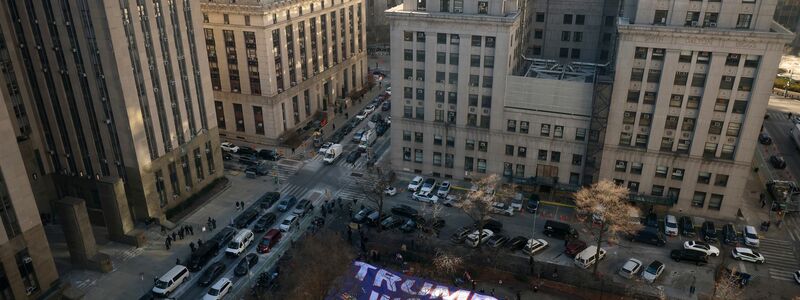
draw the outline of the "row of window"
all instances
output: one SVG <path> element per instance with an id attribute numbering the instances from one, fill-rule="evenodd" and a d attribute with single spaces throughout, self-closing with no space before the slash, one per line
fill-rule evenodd
<path id="1" fill-rule="evenodd" d="M 714 186 L 726 187 L 729 179 L 729 175 L 723 174 L 711 174 L 713 173 L 703 171 L 698 173 L 697 183 L 706 184 L 711 184 L 712 175 L 714 175 Z M 681 181 L 684 179 L 685 169 L 679 168 L 672 168 L 672 173 L 668 172 L 670 171 L 668 166 L 656 166 L 654 176 L 658 178 L 669 178 L 673 180 Z M 641 175 L 643 170 L 643 163 L 637 162 L 630 162 L 622 160 L 617 160 L 615 164 L 615 171 L 620 172 L 628 172 L 632 174 L 636 174 Z M 627 168 L 630 164 L 630 169 Z"/>
<path id="2" fill-rule="evenodd" d="M 555 138 L 563 138 L 564 130 L 564 126 L 558 125 L 552 125 L 552 136 Z M 587 129 L 583 128 L 576 128 L 575 139 L 577 141 L 582 141 L 586 140 Z M 551 137 L 551 124 L 541 124 L 540 131 L 540 136 L 545 137 Z M 526 121 L 519 121 L 519 132 L 525 134 L 529 133 L 530 122 Z M 507 132 L 517 132 L 517 120 L 507 120 Z"/>
<path id="3" fill-rule="evenodd" d="M 246 26 L 251 26 L 251 20 L 249 15 L 244 15 L 243 18 L 242 23 L 234 22 L 234 24 L 243 24 Z M 223 14 L 223 24 L 231 24 L 230 16 L 227 14 Z M 291 20 L 292 12 L 290 8 L 285 11 L 285 20 Z M 278 14 L 273 12 L 272 19 L 272 24 L 277 24 L 278 20 Z M 302 5 L 297 8 L 297 16 L 302 16 L 304 13 Z M 207 13 L 203 13 L 203 23 L 209 23 L 209 16 Z M 310 3 L 310 11 L 313 13 L 315 10 L 315 3 Z M 326 1 L 325 0 L 321 0 L 320 3 L 321 8 L 324 9 Z M 329 0 L 329 6 L 335 6 L 335 1 L 333 0 Z M 339 0 L 339 4 L 343 4 L 344 0 Z M 235 1 L 232 2 L 235 3 Z"/>
<path id="4" fill-rule="evenodd" d="M 711 193 L 710 196 L 707 192 L 699 191 L 695 191 L 693 195 L 691 204 L 693 207 L 702 208 L 706 207 L 706 199 L 708 199 L 708 209 L 716 210 L 720 210 L 723 202 L 724 195 Z M 652 185 L 649 195 L 663 197 L 669 197 L 673 199 L 677 202 L 679 198 L 681 190 L 679 188 L 667 187 L 660 185 Z M 628 181 L 627 187 L 631 193 L 639 194 L 640 186 L 639 182 L 633 181 Z M 625 181 L 621 179 L 612 179 L 618 185 L 624 185 Z"/>
<path id="5" fill-rule="evenodd" d="M 471 46 L 476 47 L 484 46 L 488 48 L 495 48 L 496 38 L 493 36 L 489 36 L 471 35 L 470 38 L 471 42 Z M 456 45 L 460 45 L 460 35 L 458 34 L 436 33 L 436 38 L 437 44 L 447 44 Z M 421 43 L 425 43 L 427 34 L 423 32 L 404 31 L 404 41 L 415 41 Z"/>
<path id="6" fill-rule="evenodd" d="M 425 62 L 426 56 L 426 50 L 418 50 L 404 49 L 404 60 L 407 61 Z M 494 68 L 494 55 L 483 55 L 483 68 Z M 470 55 L 470 67 L 481 67 L 481 55 Z M 450 53 L 450 65 L 458 65 L 458 53 Z M 442 52 L 437 52 L 437 64 L 444 64 L 444 56 Z"/>
<path id="7" fill-rule="evenodd" d="M 719 12 L 705 12 L 701 23 L 700 19 L 701 13 L 700 11 L 687 11 L 685 19 L 684 26 L 698 26 L 702 25 L 704 27 L 717 27 L 719 19 Z M 749 29 L 752 22 L 752 14 L 738 14 L 737 21 L 733 28 L 737 29 Z M 667 20 L 669 12 L 668 10 L 655 10 L 653 24 L 658 25 L 667 25 Z M 719 2 L 720 0 L 715 1 Z"/>
<path id="8" fill-rule="evenodd" d="M 569 25 L 584 25 L 586 21 L 586 16 L 581 14 L 574 15 L 572 14 L 564 14 L 562 20 L 562 24 Z M 546 13 L 542 12 L 536 12 L 536 23 L 540 23 L 545 21 Z M 607 18 L 611 17 L 612 21 L 614 16 L 609 16 Z M 612 24 L 613 26 L 613 20 Z"/>

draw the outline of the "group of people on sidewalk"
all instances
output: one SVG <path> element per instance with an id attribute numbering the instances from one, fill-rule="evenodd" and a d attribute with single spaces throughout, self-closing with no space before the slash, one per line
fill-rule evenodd
<path id="1" fill-rule="evenodd" d="M 194 229 L 192 225 L 186 225 L 179 227 L 179 229 L 168 234 L 165 226 L 161 225 L 161 233 L 166 235 L 165 246 L 166 250 L 170 250 L 172 243 L 178 240 L 183 240 L 187 236 L 194 235 Z"/>

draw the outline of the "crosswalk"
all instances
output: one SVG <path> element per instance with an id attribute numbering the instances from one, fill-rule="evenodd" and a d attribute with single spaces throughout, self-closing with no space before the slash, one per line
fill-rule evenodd
<path id="1" fill-rule="evenodd" d="M 345 201 L 352 201 L 353 199 L 357 199 L 359 203 L 363 203 L 363 201 L 367 199 L 361 185 L 355 181 L 350 181 L 352 182 L 348 184 L 343 188 L 341 189 L 333 196 L 342 198 Z"/>
<path id="2" fill-rule="evenodd" d="M 311 190 L 307 187 L 305 187 L 294 184 L 286 184 L 281 187 L 279 191 L 281 194 L 281 196 L 288 195 L 290 195 L 294 196 L 299 199 L 301 199 Z"/>
<path id="3" fill-rule="evenodd" d="M 787 281 L 793 281 L 792 273 L 798 269 L 798 261 L 795 255 L 795 250 L 794 243 L 790 241 L 780 240 L 775 239 L 761 238 L 760 241 L 759 252 L 767 258 L 765 263 L 769 269 L 769 274 L 772 279 Z"/>
<path id="4" fill-rule="evenodd" d="M 368 160 L 365 155 L 361 157 L 354 163 L 350 163 L 346 162 L 346 157 L 340 157 L 334 164 L 335 166 L 339 166 L 348 168 L 356 170 L 361 170 L 365 169 L 367 164 Z M 308 162 L 318 164 L 323 164 L 323 155 L 317 155 L 312 158 Z"/>
<path id="5" fill-rule="evenodd" d="M 787 112 L 779 111 L 769 110 L 768 109 L 767 114 L 768 115 L 770 120 L 790 120 L 789 116 Z M 793 117 L 795 117 L 799 115 L 793 112 Z"/>
<path id="6" fill-rule="evenodd" d="M 800 219 L 797 215 L 791 214 L 793 215 L 788 215 L 783 218 L 783 222 L 782 229 L 786 230 L 788 234 L 790 239 L 796 242 L 800 241 Z"/>

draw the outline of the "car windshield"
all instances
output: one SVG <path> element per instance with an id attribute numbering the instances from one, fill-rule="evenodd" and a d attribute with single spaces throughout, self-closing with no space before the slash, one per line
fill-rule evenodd
<path id="1" fill-rule="evenodd" d="M 282 223 L 282 225 L 287 225 L 291 224 L 291 220 L 289 219 L 285 219 Z"/>
<path id="2" fill-rule="evenodd" d="M 756 234 L 752 233 L 745 232 L 745 236 L 748 238 L 753 239 L 758 239 L 758 236 Z"/>
<path id="3" fill-rule="evenodd" d="M 670 228 L 677 228 L 677 224 L 676 223 L 666 222 L 666 226 Z"/>
<path id="4" fill-rule="evenodd" d="M 239 243 L 235 242 L 230 242 L 228 247 L 231 248 L 235 249 L 239 248 Z"/>
<path id="5" fill-rule="evenodd" d="M 155 283 L 155 287 L 162 289 L 166 289 L 169 285 L 169 283 L 162 280 L 159 280 Z"/>
<path id="6" fill-rule="evenodd" d="M 288 201 L 286 200 L 282 200 L 280 203 L 280 205 L 288 205 Z"/>
<path id="7" fill-rule="evenodd" d="M 212 296 L 218 296 L 220 293 L 221 292 L 217 289 L 213 288 L 209 290 L 208 294 Z"/>
<path id="8" fill-rule="evenodd" d="M 651 264 L 647 269 L 646 272 L 653 274 L 655 274 L 657 271 L 659 267 L 659 265 L 655 265 Z"/>
<path id="9" fill-rule="evenodd" d="M 268 246 L 270 243 L 270 239 L 262 239 L 261 244 L 262 245 Z"/>

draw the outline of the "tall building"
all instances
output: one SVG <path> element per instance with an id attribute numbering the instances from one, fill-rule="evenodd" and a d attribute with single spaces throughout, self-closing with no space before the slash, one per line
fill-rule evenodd
<path id="1" fill-rule="evenodd" d="M 774 15 L 774 20 L 789 30 L 793 31 L 795 35 L 794 39 L 791 44 L 791 52 L 795 55 L 800 54 L 800 0 L 779 0 Z"/>
<path id="2" fill-rule="evenodd" d="M 202 1 L 204 33 L 217 117 L 216 122 L 223 140 L 247 142 L 252 145 L 279 145 L 300 127 L 326 117 L 330 119 L 339 107 L 349 105 L 347 97 L 364 91 L 368 66 L 366 56 L 366 24 L 363 0 L 308 0 L 286 1 L 228 0 L 224 1 Z"/>
<path id="3" fill-rule="evenodd" d="M 379 44 L 381 45 L 389 43 L 389 22 L 385 15 L 385 11 L 401 3 L 399 0 L 368 0 L 366 3 L 367 41 L 370 45 L 375 44 Z"/>
<path id="4" fill-rule="evenodd" d="M 132 229 L 132 219 L 161 218 L 167 209 L 174 207 L 222 176 L 221 153 L 212 100 L 212 91 L 199 32 L 202 25 L 198 2 L 187 0 L 25 1 L 9 0 L 0 5 L 0 58 L 4 66 L 1 90 L 8 95 L 4 104 L 15 114 L 11 121 L 16 139 L 22 151 L 25 168 L 17 168 L 11 177 L 18 178 L 24 174 L 32 183 L 37 205 L 42 212 L 51 213 L 58 198 L 73 197 L 84 199 L 93 224 L 109 227 L 112 238 L 124 236 Z"/>
<path id="5" fill-rule="evenodd" d="M 612 59 L 615 36 L 617 18 L 619 10 L 620 0 L 572 0 L 566 1 L 544 0 L 532 0 L 529 5 L 528 23 L 531 28 L 528 38 L 528 55 L 533 58 L 540 58 L 561 61 L 596 62 L 605 63 Z"/>
<path id="6" fill-rule="evenodd" d="M 0 146 L 0 217 L 2 230 L 0 230 L 0 299 L 43 299 L 59 290 L 58 275 L 36 204 L 28 177 L 20 175 L 27 173 L 22 158 L 20 149 L 12 140 Z M 0 105 L 0 134 L 8 138 L 16 135 L 17 128 L 10 112 L 13 111 L 9 93 L 0 91 L 0 100 L 4 105 Z M 0 67 L 4 75 L 9 75 L 5 59 L 5 45 L 0 37 Z"/>
<path id="7" fill-rule="evenodd" d="M 733 218 L 742 202 L 745 183 L 752 171 L 751 166 L 759 132 L 768 103 L 774 77 L 785 44 L 793 35 L 772 21 L 777 0 L 753 1 L 692 1 L 688 0 L 654 1 L 632 1 L 623 8 L 624 13 L 617 26 L 619 35 L 616 56 L 615 74 L 602 155 L 591 159 L 600 164 L 599 178 L 611 179 L 629 188 L 635 196 L 631 199 L 646 205 L 661 204 L 686 213 L 722 218 Z"/>

